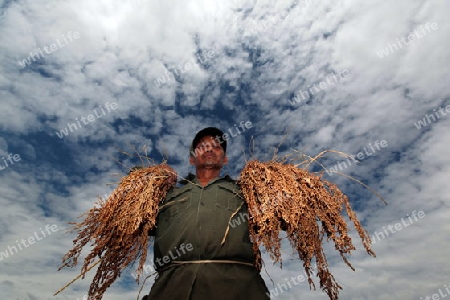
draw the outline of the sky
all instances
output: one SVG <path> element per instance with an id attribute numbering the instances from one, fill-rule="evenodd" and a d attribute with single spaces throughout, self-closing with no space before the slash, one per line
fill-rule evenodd
<path id="1" fill-rule="evenodd" d="M 349 258 L 356 271 L 348 268 L 330 244 L 325 246 L 331 272 L 342 287 L 339 299 L 441 299 L 450 293 L 448 249 L 450 240 L 448 179 L 450 174 L 450 87 L 449 24 L 446 20 L 450 4 L 448 0 L 353 1 L 349 0 L 320 1 L 192 0 L 176 1 L 132 0 L 0 1 L 0 254 L 0 298 L 22 300 L 83 299 L 93 274 L 73 284 L 55 298 L 52 294 L 80 273 L 80 268 L 57 271 L 62 256 L 71 246 L 75 235 L 66 233 L 67 225 L 93 206 L 99 196 L 107 196 L 130 167 L 141 163 L 121 152 L 145 153 L 159 164 L 165 159 L 182 177 L 195 170 L 188 164 L 189 146 L 196 132 L 205 127 L 216 126 L 235 135 L 228 142 L 229 163 L 221 172 L 236 178 L 247 161 L 254 157 L 267 162 L 277 152 L 280 156 L 297 151 L 313 157 L 325 150 L 338 150 L 358 157 L 359 163 L 334 155 L 325 156 L 321 161 L 328 171 L 322 177 L 335 183 L 347 194 L 358 217 L 373 238 L 376 259 L 366 254 L 353 226 L 349 226 L 356 249 Z M 319 291 L 311 291 L 306 282 L 292 283 L 291 278 L 303 274 L 302 263 L 293 255 L 288 243 L 284 243 L 282 269 L 264 256 L 266 269 L 261 273 L 270 291 L 290 281 L 292 285 L 272 299 L 329 299 Z M 108 290 L 103 299 L 136 299 L 140 286 L 133 280 L 131 267 Z M 333 170 L 352 176 L 371 187 L 387 201 L 386 206 L 369 190 Z M 144 283 L 143 293 L 149 293 L 153 278 Z M 18 244 L 22 239 L 31 240 L 26 247 Z M 322 171 L 318 164 L 309 171 Z"/>

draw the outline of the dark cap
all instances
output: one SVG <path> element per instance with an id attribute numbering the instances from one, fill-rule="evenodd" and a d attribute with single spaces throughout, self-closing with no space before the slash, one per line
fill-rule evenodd
<path id="1" fill-rule="evenodd" d="M 208 127 L 199 131 L 194 138 L 192 142 L 190 151 L 192 153 L 203 137 L 208 136 L 215 138 L 218 136 L 222 138 L 224 134 L 221 130 L 215 127 Z M 226 152 L 227 142 L 228 141 L 224 140 L 218 139 L 221 141 L 220 144 L 225 153 Z"/>

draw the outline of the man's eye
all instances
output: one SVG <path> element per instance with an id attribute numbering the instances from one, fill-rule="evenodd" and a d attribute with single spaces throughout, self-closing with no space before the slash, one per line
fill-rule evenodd
<path id="1" fill-rule="evenodd" d="M 195 148 L 201 151 L 206 151 L 210 149 L 218 150 L 221 149 L 221 146 L 216 144 L 214 145 L 215 144 L 211 144 L 207 145 L 199 145 Z"/>

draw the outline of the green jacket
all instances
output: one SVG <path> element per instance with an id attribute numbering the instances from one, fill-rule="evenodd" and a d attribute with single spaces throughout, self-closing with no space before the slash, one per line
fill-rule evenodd
<path id="1" fill-rule="evenodd" d="M 201 187 L 195 176 L 191 175 L 192 183 L 188 183 L 181 187 L 174 187 L 168 193 L 165 201 L 161 204 L 155 232 L 154 255 L 154 264 L 158 274 L 147 299 L 157 300 L 161 299 L 174 300 L 207 300 L 211 299 L 228 300 L 254 300 L 269 299 L 268 291 L 258 270 L 250 265 L 231 263 L 191 263 L 179 264 L 172 261 L 182 262 L 204 260 L 230 260 L 253 264 L 255 260 L 249 236 L 247 206 L 239 194 L 239 188 L 229 176 L 222 177 L 210 182 L 206 187 Z M 220 245 L 229 224 L 229 230 L 224 245 Z M 241 207 L 231 220 L 231 215 L 237 211 Z"/>

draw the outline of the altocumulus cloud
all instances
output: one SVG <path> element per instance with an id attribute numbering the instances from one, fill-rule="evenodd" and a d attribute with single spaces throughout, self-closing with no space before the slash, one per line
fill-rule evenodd
<path id="1" fill-rule="evenodd" d="M 327 148 L 354 154 L 376 140 L 389 140 L 389 145 L 344 171 L 372 187 L 390 203 L 386 207 L 363 187 L 337 174 L 323 177 L 334 181 L 349 195 L 353 206 L 369 232 L 374 233 L 393 224 L 414 210 L 424 212 L 427 217 L 373 245 L 377 258 L 371 258 L 364 253 L 356 235 L 352 232 L 357 249 L 350 258 L 357 272 L 350 271 L 330 246 L 326 247 L 332 272 L 343 288 L 341 299 L 417 299 L 434 293 L 450 282 L 445 270 L 450 269 L 445 245 L 449 244 L 447 179 L 450 174 L 448 147 L 450 143 L 450 119 L 438 110 L 450 106 L 450 73 L 448 6 L 444 1 L 430 0 L 420 2 L 368 0 L 362 2 L 338 0 L 310 1 L 201 0 L 160 2 L 156 1 L 83 0 L 37 1 L 0 1 L 0 129 L 0 156 L 17 155 L 21 159 L 0 172 L 0 247 L 3 251 L 45 224 L 54 224 L 62 229 L 93 205 L 99 195 L 109 194 L 118 178 L 114 173 L 124 174 L 140 161 L 118 153 L 144 143 L 155 160 L 161 161 L 165 155 L 181 176 L 193 170 L 188 164 L 189 146 L 194 133 L 203 127 L 217 126 L 225 130 L 244 120 L 251 122 L 252 128 L 229 140 L 228 154 L 231 162 L 223 170 L 236 178 L 244 164 L 253 138 L 251 153 L 262 159 L 270 159 L 276 145 L 281 156 L 296 148 L 312 156 Z M 55 271 L 60 258 L 70 246 L 74 237 L 59 231 L 1 261 L 0 273 L 0 299 L 47 299 L 79 273 L 73 270 Z M 262 271 L 269 290 L 302 273 L 302 264 L 291 256 L 286 242 L 283 254 L 283 269 L 273 266 L 265 255 L 267 270 L 276 284 Z M 130 276 L 123 276 L 107 292 L 108 299 L 132 299 L 139 289 Z M 319 292 L 310 291 L 307 283 L 303 282 L 278 295 L 277 299 L 327 299 Z M 83 298 L 92 278 L 91 274 L 52 300 Z M 398 49 L 390 45 L 415 32 L 424 24 L 439 24 L 437 28 Z M 108 103 L 117 103 L 117 109 L 79 126 L 76 121 Z M 348 70 L 349 76 L 321 89 L 320 83 L 341 70 Z M 322 160 L 325 167 L 332 167 L 343 160 L 341 156 Z M 184 65 L 190 63 L 188 71 L 174 74 L 174 66 Z M 159 87 L 154 83 L 166 73 L 171 78 Z M 294 105 L 289 101 L 303 92 L 304 97 Z M 68 134 L 60 139 L 55 133 L 65 128 Z M 390 52 L 381 59 L 377 53 L 382 49 Z M 68 39 L 68 32 L 76 33 L 78 38 Z M 68 123 L 78 126 L 69 133 Z M 143 289 L 149 292 L 151 279 Z"/>

